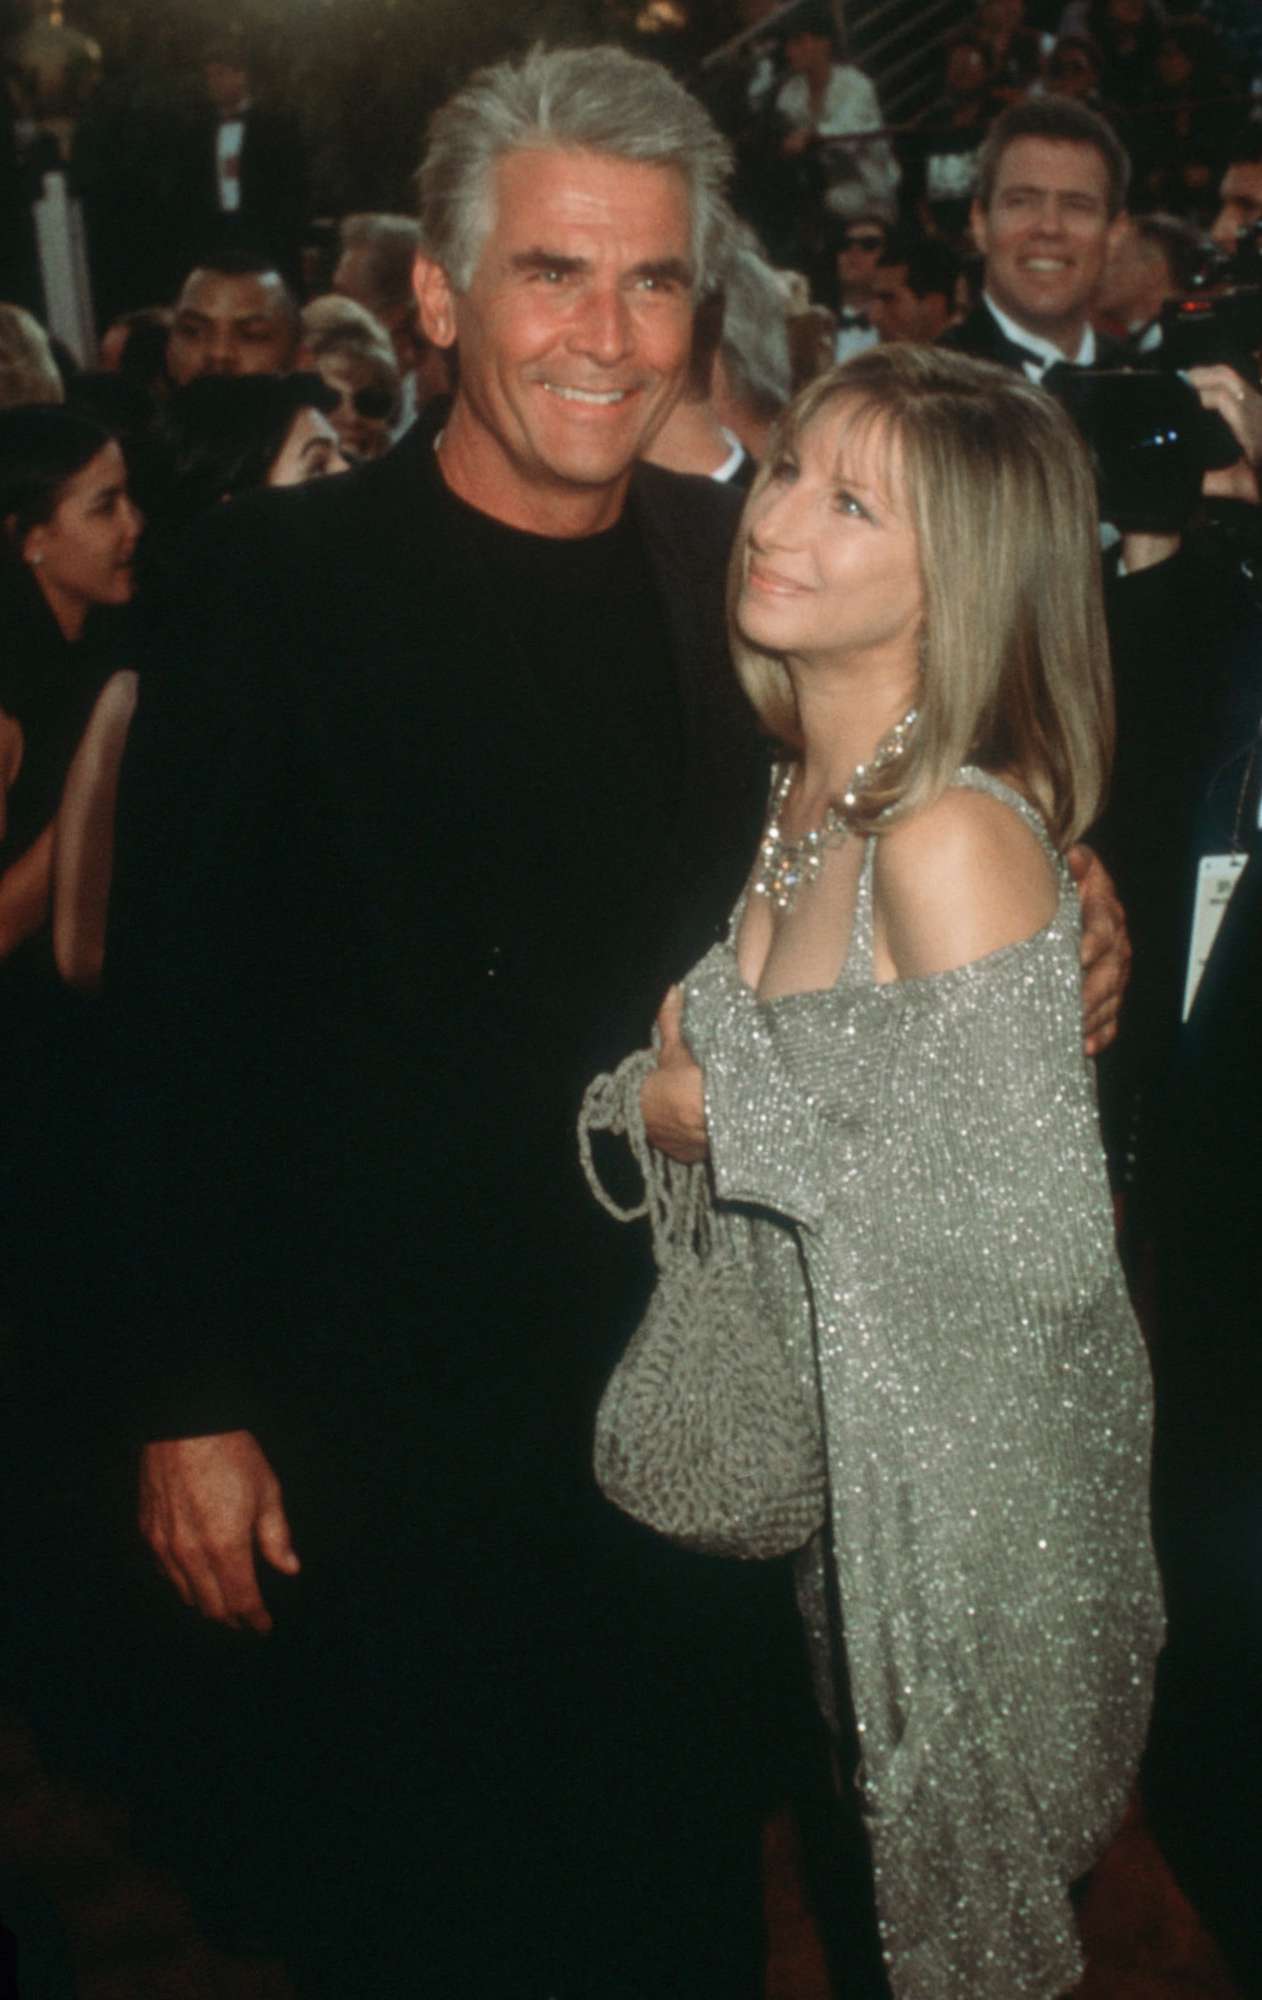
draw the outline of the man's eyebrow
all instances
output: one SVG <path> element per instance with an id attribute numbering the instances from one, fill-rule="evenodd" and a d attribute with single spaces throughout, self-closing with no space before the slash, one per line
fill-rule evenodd
<path id="1" fill-rule="evenodd" d="M 591 269 L 590 259 L 548 250 L 541 246 L 513 254 L 509 268 L 526 275 L 545 271 L 558 272 L 565 275 L 581 275 Z M 692 281 L 692 271 L 687 261 L 677 257 L 644 260 L 634 266 L 624 275 L 632 282 L 646 278 L 663 282 L 676 282 L 688 287 Z"/>
<path id="2" fill-rule="evenodd" d="M 630 275 L 634 278 L 648 278 L 666 282 L 675 282 L 685 286 L 691 285 L 693 278 L 692 268 L 686 260 L 676 257 L 647 260 L 635 266 Z"/>
<path id="3" fill-rule="evenodd" d="M 208 326 L 212 324 L 210 316 L 194 308 L 185 306 L 177 309 L 176 316 L 176 323 L 186 326 L 193 324 L 200 326 Z"/>
<path id="4" fill-rule="evenodd" d="M 590 268 L 589 261 L 583 258 L 548 250 L 542 247 L 535 247 L 515 254 L 510 261 L 510 268 L 526 274 L 544 271 L 559 271 L 565 273 L 580 273 Z"/>
<path id="5" fill-rule="evenodd" d="M 1096 191 L 1077 189 L 1067 189 L 1035 183 L 1013 183 L 999 190 L 999 198 L 1014 195 L 1027 196 L 1031 195 L 1040 196 L 1046 195 L 1057 196 L 1065 200 L 1079 201 L 1096 205 L 1103 204 L 1104 196 Z"/>

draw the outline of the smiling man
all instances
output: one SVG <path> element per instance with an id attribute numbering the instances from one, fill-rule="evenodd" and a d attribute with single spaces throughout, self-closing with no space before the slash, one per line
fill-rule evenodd
<path id="1" fill-rule="evenodd" d="M 202 1616 L 172 1638 L 161 1671 L 205 1749 L 178 1779 L 200 1801 L 200 1854 L 232 1852 L 227 1915 L 279 1943 L 308 1995 L 476 1994 L 478 2000 L 752 1997 L 760 1969 L 755 1759 L 785 1701 L 758 1688 L 777 1661 L 781 1572 L 686 1559 L 633 1529 L 596 1494 L 590 1471 L 594 1402 L 643 1299 L 645 1246 L 601 1216 L 579 1174 L 574 1122 L 585 1083 L 646 1040 L 662 993 L 714 938 L 753 849 L 766 779 L 726 658 L 722 587 L 737 501 L 718 486 L 639 462 L 686 380 L 695 294 L 706 278 L 729 156 L 705 113 L 659 66 L 596 48 L 481 71 L 435 118 L 422 174 L 418 307 L 427 338 L 460 354 L 456 399 L 355 476 L 217 509 L 165 611 L 128 751 L 108 971 L 126 1038 L 130 1218 L 142 1528 L 176 1596 Z M 178 1648 L 217 1640 L 201 1679 Z"/>
<path id="2" fill-rule="evenodd" d="M 1036 383 L 1054 362 L 1069 361 L 1081 366 L 1109 366 L 1118 349 L 1093 331 L 1090 318 L 1111 246 L 1120 232 L 1129 171 L 1127 156 L 1109 124 L 1084 107 L 1064 98 L 1036 98 L 1016 104 L 994 121 L 981 155 L 978 194 L 971 211 L 971 230 L 985 260 L 983 300 L 958 327 L 946 331 L 939 344 L 1024 370 Z"/>

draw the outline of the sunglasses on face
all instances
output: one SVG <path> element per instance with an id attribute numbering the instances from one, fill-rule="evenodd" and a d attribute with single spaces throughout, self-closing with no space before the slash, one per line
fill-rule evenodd
<path id="1" fill-rule="evenodd" d="M 353 391 L 343 389 L 339 391 L 341 405 L 349 404 L 356 414 L 364 419 L 380 421 L 388 418 L 392 410 L 394 399 L 389 391 L 381 387 L 369 385 Z"/>

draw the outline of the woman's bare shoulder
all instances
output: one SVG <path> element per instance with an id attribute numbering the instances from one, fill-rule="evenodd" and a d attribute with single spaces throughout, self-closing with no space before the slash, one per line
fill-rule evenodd
<path id="1" fill-rule="evenodd" d="M 910 979 L 951 970 L 1034 935 L 1054 917 L 1059 901 L 1058 879 L 1036 834 L 1015 809 L 986 793 L 956 787 L 927 807 L 896 821 L 879 837 L 875 861 L 875 906 L 878 976 Z"/>

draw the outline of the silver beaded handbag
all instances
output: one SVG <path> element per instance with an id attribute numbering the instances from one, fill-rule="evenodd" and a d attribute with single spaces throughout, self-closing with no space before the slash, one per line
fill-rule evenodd
<path id="1" fill-rule="evenodd" d="M 818 1418 L 755 1294 L 746 1217 L 714 1207 L 706 1166 L 684 1167 L 648 1146 L 640 1110 L 640 1090 L 655 1058 L 641 1051 L 589 1086 L 578 1122 L 583 1170 L 599 1202 L 621 1221 L 649 1216 L 659 1276 L 647 1308 L 605 1390 L 596 1418 L 594 1468 L 601 1491 L 620 1509 L 677 1544 L 704 1553 L 747 1559 L 771 1558 L 797 1550 L 823 1525 L 826 1507 L 823 1445 Z M 591 1134 L 600 1130 L 625 1135 L 644 1177 L 644 1200 L 624 1209 L 606 1193 L 592 1159 Z"/>

